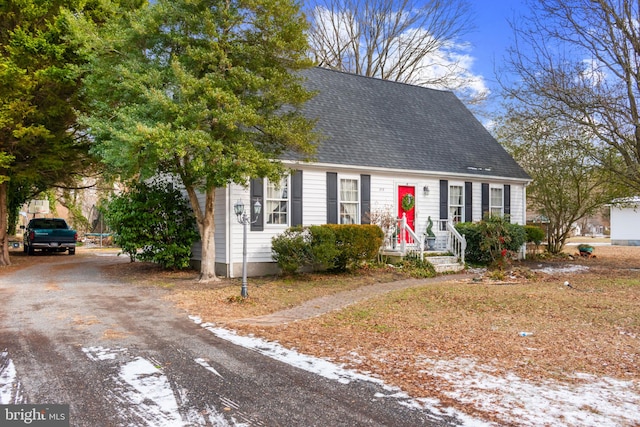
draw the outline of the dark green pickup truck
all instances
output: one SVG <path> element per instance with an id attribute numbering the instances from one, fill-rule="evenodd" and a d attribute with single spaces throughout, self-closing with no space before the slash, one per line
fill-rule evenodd
<path id="1" fill-rule="evenodd" d="M 77 236 L 77 232 L 69 227 L 64 219 L 56 218 L 35 218 L 30 221 L 23 235 L 23 249 L 26 254 L 33 255 L 36 249 L 52 252 L 63 252 L 68 250 L 70 255 L 74 255 L 76 246 Z"/>

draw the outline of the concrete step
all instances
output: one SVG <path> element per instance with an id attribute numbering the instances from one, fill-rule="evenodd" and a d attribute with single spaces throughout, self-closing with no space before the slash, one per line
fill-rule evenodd
<path id="1" fill-rule="evenodd" d="M 460 271 L 464 269 L 464 265 L 460 264 L 455 256 L 428 256 L 424 259 L 430 262 L 438 273 L 449 272 L 456 272 Z"/>

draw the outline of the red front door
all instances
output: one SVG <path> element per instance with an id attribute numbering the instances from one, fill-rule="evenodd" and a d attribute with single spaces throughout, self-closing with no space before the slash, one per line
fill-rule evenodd
<path id="1" fill-rule="evenodd" d="M 407 225 L 415 232 L 415 187 L 411 186 L 398 186 L 398 218 L 402 218 L 403 214 L 406 215 Z M 405 230 L 405 242 L 412 244 L 413 240 Z M 399 240 L 400 236 L 398 236 Z"/>

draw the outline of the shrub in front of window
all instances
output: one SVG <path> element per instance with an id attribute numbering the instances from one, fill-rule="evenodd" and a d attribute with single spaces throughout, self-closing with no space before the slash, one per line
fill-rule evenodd
<path id="1" fill-rule="evenodd" d="M 499 268 L 503 266 L 511 253 L 519 251 L 522 246 L 526 241 L 526 232 L 523 226 L 516 224 L 512 224 L 506 219 L 500 216 L 489 216 L 484 220 L 477 223 L 460 223 L 455 226 L 459 233 L 465 236 L 467 243 L 465 255 L 466 260 L 471 264 L 484 265 L 490 265 Z"/>
<path id="2" fill-rule="evenodd" d="M 304 267 L 309 267 L 313 270 L 319 270 L 330 269 L 334 267 L 334 261 L 338 254 L 338 249 L 336 245 L 336 238 L 334 232 L 329 228 L 322 226 L 312 226 L 308 227 L 296 226 L 288 229 L 281 234 L 272 238 L 272 257 L 284 273 L 288 274 L 292 274 L 297 272 Z"/>
<path id="3" fill-rule="evenodd" d="M 336 246 L 339 251 L 334 264 L 334 270 L 343 271 L 359 265 L 364 261 L 375 259 L 382 245 L 384 237 L 384 233 L 380 227 L 376 225 L 358 225 L 336 224 L 328 224 L 322 226 L 332 229 L 336 237 Z"/>
<path id="4" fill-rule="evenodd" d="M 286 230 L 281 234 L 272 238 L 272 257 L 284 273 L 291 274 L 295 273 L 301 268 L 311 262 L 311 255 L 308 229 L 297 225 Z"/>
<path id="5" fill-rule="evenodd" d="M 314 270 L 332 269 L 335 265 L 335 260 L 339 253 L 339 249 L 336 245 L 336 236 L 334 232 L 331 228 L 324 226 L 309 226 L 310 242 L 311 264 Z"/>
<path id="6" fill-rule="evenodd" d="M 377 225 L 338 225 L 337 224 L 303 227 L 291 227 L 281 234 L 272 238 L 272 256 L 284 273 L 292 274 L 305 267 L 309 267 L 314 271 L 327 269 L 332 270 L 343 271 L 359 264 L 363 261 L 375 259 L 383 241 L 384 233 Z"/>

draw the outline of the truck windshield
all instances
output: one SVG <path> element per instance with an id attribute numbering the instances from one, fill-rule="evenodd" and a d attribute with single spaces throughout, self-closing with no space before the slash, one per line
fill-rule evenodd
<path id="1" fill-rule="evenodd" d="M 64 220 L 56 219 L 36 219 L 31 221 L 30 227 L 37 229 L 66 229 L 67 226 Z"/>

